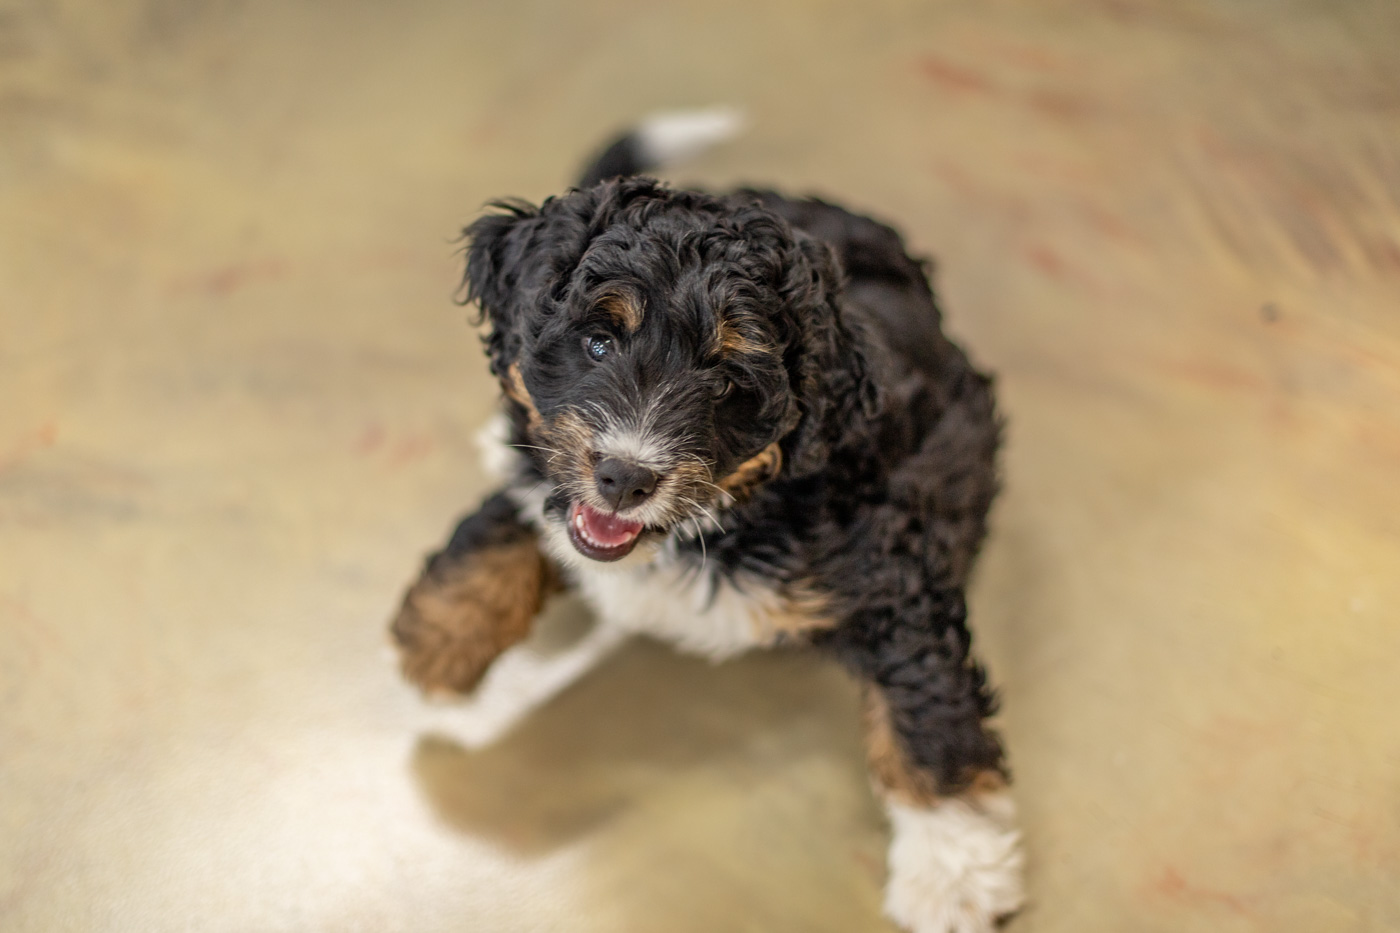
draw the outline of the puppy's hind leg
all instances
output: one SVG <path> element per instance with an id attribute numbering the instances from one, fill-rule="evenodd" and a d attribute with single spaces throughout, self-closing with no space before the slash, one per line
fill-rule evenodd
<path id="1" fill-rule="evenodd" d="M 914 595 L 902 612 L 890 614 L 885 603 L 870 601 L 877 608 L 826 635 L 825 642 L 864 679 L 867 752 L 872 781 L 885 806 L 892 830 L 884 908 L 887 915 L 911 933 L 992 933 L 999 919 L 1017 911 L 1023 903 L 1022 852 L 999 739 L 985 721 L 996 708 L 982 669 L 970 656 L 961 591 L 934 590 Z"/>
<path id="2" fill-rule="evenodd" d="M 885 914 L 913 933 L 993 933 L 998 920 L 1018 910 L 1023 904 L 1022 857 L 1014 803 L 998 770 L 978 771 L 962 789 L 941 791 L 937 779 L 912 759 L 906 747 L 911 730 L 896 725 L 883 690 L 871 685 L 866 694 L 867 746 L 873 780 L 886 808 L 891 827 Z"/>

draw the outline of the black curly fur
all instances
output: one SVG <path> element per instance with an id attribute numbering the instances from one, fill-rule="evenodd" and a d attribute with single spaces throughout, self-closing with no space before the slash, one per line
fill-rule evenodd
<path id="1" fill-rule="evenodd" d="M 622 178 L 573 191 L 537 206 L 505 201 L 467 228 L 466 299 L 477 301 L 491 327 L 485 341 L 493 372 L 503 377 L 519 362 L 531 401 L 545 420 L 586 400 L 608 407 L 664 385 L 671 387 L 664 431 L 719 477 L 775 441 L 784 455 L 782 472 L 724 514 L 723 530 L 679 540 L 682 555 L 707 572 L 801 586 L 826 598 L 840 623 L 810 639 L 882 691 L 906 755 L 948 794 L 962 789 L 981 771 L 1004 770 L 1001 745 L 984 721 L 997 707 L 982 668 L 972 659 L 963 592 L 994 494 L 999 431 L 991 384 L 943 334 L 925 264 L 910 258 L 894 229 L 819 200 L 791 200 L 771 192 L 746 190 L 723 196 L 670 188 L 649 178 Z M 647 317 L 636 334 L 619 334 L 597 311 L 599 296 L 622 285 L 640 295 Z M 626 341 L 626 366 L 598 367 L 579 350 L 580 340 L 600 329 Z M 720 320 L 771 352 L 717 358 L 706 349 Z M 533 470 L 522 482 L 547 482 L 555 475 L 546 453 L 529 450 Z M 515 442 L 527 444 L 530 411 L 512 402 Z M 550 501 L 557 519 L 569 503 L 562 491 Z M 713 402 L 726 379 L 736 386 L 731 395 Z"/>

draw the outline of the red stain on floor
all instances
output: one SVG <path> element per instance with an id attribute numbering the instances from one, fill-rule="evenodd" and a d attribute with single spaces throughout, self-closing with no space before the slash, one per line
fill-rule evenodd
<path id="1" fill-rule="evenodd" d="M 1270 383 L 1262 377 L 1235 366 L 1207 360 L 1160 361 L 1156 367 L 1164 373 L 1193 383 L 1200 387 L 1220 391 L 1240 392 L 1245 391 L 1266 391 L 1271 388 Z"/>
<path id="2" fill-rule="evenodd" d="M 254 284 L 279 280 L 287 276 L 291 268 L 290 264 L 281 258 L 274 257 L 229 264 L 178 278 L 170 285 L 170 293 L 180 295 L 196 292 L 215 297 L 226 297 Z"/>
<path id="3" fill-rule="evenodd" d="M 1106 288 L 1103 282 L 1082 265 L 1069 260 L 1050 246 L 1043 243 L 1032 243 L 1021 247 L 1021 253 L 1032 268 L 1050 278 L 1102 298 L 1106 292 Z"/>
<path id="4" fill-rule="evenodd" d="M 206 276 L 202 284 L 205 291 L 216 296 L 222 296 L 230 294 L 260 280 L 274 280 L 284 276 L 288 268 L 286 263 L 279 259 L 267 259 L 224 267 Z"/>
<path id="5" fill-rule="evenodd" d="M 993 84 L 983 75 L 973 70 L 930 55 L 925 55 L 918 60 L 918 69 L 925 78 L 946 90 L 964 93 L 990 93 L 996 90 Z"/>
<path id="6" fill-rule="evenodd" d="M 1021 168 L 1041 178 L 1057 182 L 1089 187 L 1101 180 L 1101 170 L 1088 162 L 1071 160 L 1037 151 L 1027 151 L 1016 156 L 1016 164 Z"/>
<path id="7" fill-rule="evenodd" d="M 1068 122 L 1083 120 L 1096 115 L 1101 109 L 1096 101 L 1084 95 L 1049 89 L 1037 89 L 1026 93 L 1025 102 L 1032 110 L 1059 121 Z"/>
<path id="8" fill-rule="evenodd" d="M 1059 279 L 1064 279 L 1068 277 L 1068 268 L 1061 257 L 1046 245 L 1032 245 L 1026 249 L 1026 256 L 1034 267 L 1049 276 Z"/>
<path id="9" fill-rule="evenodd" d="M 1250 916 L 1252 912 L 1247 899 L 1229 892 L 1194 883 L 1188 880 L 1172 866 L 1165 866 L 1149 885 L 1150 891 L 1157 896 L 1187 907 L 1220 907 L 1242 916 Z"/>
<path id="10" fill-rule="evenodd" d="M 1376 270 L 1389 272 L 1400 271 L 1400 245 L 1385 238 L 1380 234 L 1373 234 L 1362 241 L 1361 245 L 1369 261 Z"/>
<path id="11" fill-rule="evenodd" d="M 1080 70 L 1072 60 L 1041 46 L 1027 43 L 994 39 L 980 43 L 992 56 L 1021 68 L 1046 74 L 1062 74 Z"/>
<path id="12" fill-rule="evenodd" d="M 0 452 L 0 474 L 18 465 L 38 451 L 52 447 L 56 443 L 58 431 L 56 422 L 48 421 L 35 430 L 21 436 L 18 440 L 8 451 Z"/>
<path id="13" fill-rule="evenodd" d="M 1361 448 L 1384 462 L 1400 464 L 1400 429 L 1393 424 L 1388 424 L 1372 419 L 1364 419 L 1355 424 L 1352 430 L 1352 435 Z"/>
<path id="14" fill-rule="evenodd" d="M 368 455 L 382 447 L 386 438 L 386 433 L 382 425 L 377 423 L 372 423 L 364 429 L 354 443 L 354 451 L 361 455 Z"/>
<path id="15" fill-rule="evenodd" d="M 1053 87 L 1033 87 L 1019 92 L 992 78 L 988 73 L 926 53 L 917 60 L 917 70 L 924 79 L 951 93 L 966 95 L 970 94 L 996 96 L 1015 106 L 1023 106 L 1038 114 L 1059 122 L 1082 121 L 1102 114 L 1104 107 L 1100 100 L 1085 93 Z"/>
<path id="16" fill-rule="evenodd" d="M 957 164 L 942 157 L 936 157 L 930 161 L 928 168 L 933 175 L 938 178 L 954 191 L 963 195 L 972 195 L 976 193 L 979 187 L 967 171 Z"/>
<path id="17" fill-rule="evenodd" d="M 1082 209 L 1092 228 L 1097 232 L 1107 238 L 1125 244 L 1139 246 L 1145 245 L 1143 237 L 1118 216 L 1092 204 L 1085 204 Z"/>
<path id="18" fill-rule="evenodd" d="M 388 458 L 389 466 L 397 468 L 423 458 L 431 452 L 435 445 L 434 439 L 426 434 L 411 434 L 398 441 L 390 452 Z"/>
<path id="19" fill-rule="evenodd" d="M 388 430 L 382 423 L 370 422 L 354 440 L 352 447 L 355 453 L 365 458 L 382 458 L 382 462 L 393 470 L 428 456 L 438 444 L 435 437 L 427 431 L 410 431 L 400 432 Z"/>

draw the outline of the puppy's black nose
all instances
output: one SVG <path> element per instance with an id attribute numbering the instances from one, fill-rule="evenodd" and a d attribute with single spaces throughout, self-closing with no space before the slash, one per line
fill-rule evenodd
<path id="1" fill-rule="evenodd" d="M 601 461 L 595 469 L 596 485 L 603 498 L 616 510 L 622 510 L 642 502 L 655 490 L 658 476 L 651 470 L 636 463 L 614 458 L 608 458 Z"/>

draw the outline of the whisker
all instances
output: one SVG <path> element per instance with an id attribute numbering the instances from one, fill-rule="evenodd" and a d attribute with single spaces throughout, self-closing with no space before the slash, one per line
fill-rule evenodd
<path id="1" fill-rule="evenodd" d="M 549 455 L 547 460 L 547 464 L 551 469 L 554 468 L 560 458 L 565 456 L 565 452 L 550 447 L 524 444 L 508 444 L 509 447 L 522 450 L 526 449 L 540 451 Z"/>
<path id="2" fill-rule="evenodd" d="M 724 529 L 716 516 L 706 507 L 693 498 L 679 494 L 675 494 L 677 502 L 687 505 L 701 513 L 708 521 L 712 525 L 714 530 L 722 533 Z"/>
<path id="3" fill-rule="evenodd" d="M 714 483 L 709 481 L 697 478 L 695 482 L 713 489 L 722 495 L 728 496 L 729 495 L 728 491 Z"/>
<path id="4" fill-rule="evenodd" d="M 723 528 L 718 518 L 705 506 L 695 501 L 695 506 L 714 526 L 716 531 L 722 531 Z"/>
<path id="5" fill-rule="evenodd" d="M 707 561 L 707 550 L 703 532 L 700 528 L 697 520 L 693 518 L 689 519 L 695 527 L 697 536 L 701 545 L 702 553 L 702 562 L 700 568 L 701 573 L 705 572 Z"/>
<path id="6" fill-rule="evenodd" d="M 551 462 L 562 456 L 562 452 L 552 448 L 529 445 L 510 445 L 517 449 L 526 449 L 539 451 L 548 454 Z"/>

